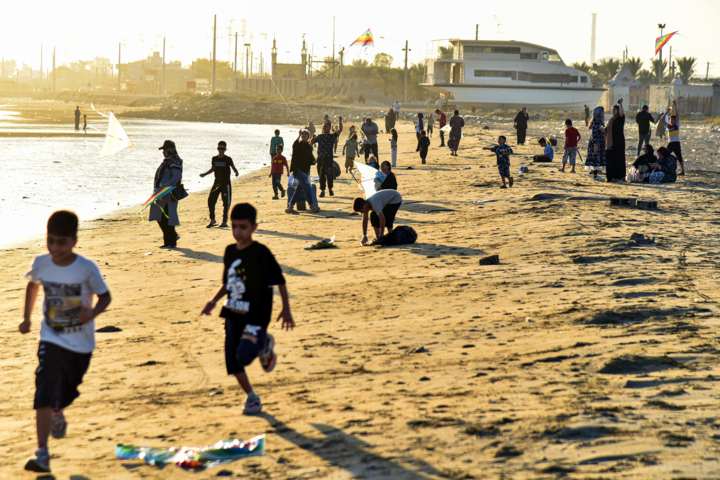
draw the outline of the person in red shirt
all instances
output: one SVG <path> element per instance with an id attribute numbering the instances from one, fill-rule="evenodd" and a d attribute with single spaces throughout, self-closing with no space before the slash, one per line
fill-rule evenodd
<path id="1" fill-rule="evenodd" d="M 285 195 L 285 191 L 282 185 L 283 166 L 289 177 L 289 167 L 286 158 L 282 155 L 283 149 L 283 145 L 276 145 L 276 156 L 273 157 L 271 171 L 272 185 L 274 192 L 273 200 L 278 200 L 278 188 L 280 191 L 283 198 Z"/>
<path id="2" fill-rule="evenodd" d="M 571 173 L 575 173 L 576 158 L 578 151 L 578 143 L 581 138 L 581 136 L 578 130 L 572 126 L 572 120 L 568 118 L 565 122 L 566 127 L 565 136 L 564 154 L 562 160 L 562 168 L 558 171 L 565 172 L 565 166 L 569 159 L 570 164 L 572 167 Z"/>
<path id="3" fill-rule="evenodd" d="M 447 121 L 446 116 L 440 109 L 436 109 L 435 113 L 439 114 L 438 115 L 438 121 L 439 125 L 438 127 L 440 134 L 441 143 L 440 147 L 444 147 L 445 145 L 444 134 L 445 133 L 442 129 L 446 124 Z"/>

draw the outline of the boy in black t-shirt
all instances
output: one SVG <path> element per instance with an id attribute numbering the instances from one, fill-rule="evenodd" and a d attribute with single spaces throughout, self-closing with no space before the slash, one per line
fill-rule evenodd
<path id="1" fill-rule="evenodd" d="M 283 306 L 277 320 L 283 319 L 281 329 L 292 329 L 295 325 L 290 309 L 287 289 L 281 268 L 268 248 L 252 239 L 252 234 L 257 228 L 255 207 L 245 202 L 234 206 L 231 213 L 232 233 L 237 243 L 227 246 L 224 257 L 223 285 L 215 296 L 203 309 L 202 314 L 210 315 L 216 304 L 221 298 L 227 295 L 227 301 L 221 312 L 221 317 L 225 318 L 225 354 L 227 373 L 236 377 L 241 387 L 247 394 L 243 414 L 261 413 L 262 407 L 259 397 L 252 388 L 245 369 L 257 356 L 265 372 L 272 372 L 277 362 L 277 356 L 274 352 L 274 337 L 266 332 L 271 319 L 274 286 L 278 286 Z"/>
<path id="2" fill-rule="evenodd" d="M 430 145 L 430 141 L 426 134 L 425 130 L 420 131 L 420 137 L 418 141 L 418 146 L 420 155 L 422 162 L 422 164 L 426 164 L 426 159 L 428 151 Z"/>
<path id="3" fill-rule="evenodd" d="M 229 207 L 231 203 L 232 192 L 231 187 L 230 169 L 234 170 L 235 176 L 239 175 L 231 157 L 225 155 L 226 147 L 226 142 L 220 141 L 218 144 L 218 155 L 213 157 L 210 170 L 200 175 L 202 178 L 214 171 L 215 176 L 215 180 L 209 194 L 208 201 L 208 206 L 210 214 L 210 221 L 207 227 L 208 229 L 218 224 L 215 219 L 215 206 L 218 200 L 218 196 L 222 196 L 223 208 L 223 220 L 219 227 L 228 227 L 227 220 Z"/>

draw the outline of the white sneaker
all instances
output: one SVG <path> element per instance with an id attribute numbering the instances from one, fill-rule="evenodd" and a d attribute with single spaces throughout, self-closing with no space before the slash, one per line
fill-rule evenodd
<path id="1" fill-rule="evenodd" d="M 259 414 L 262 410 L 262 405 L 259 397 L 256 393 L 252 392 L 248 395 L 243 410 L 243 414 L 248 415 Z"/>
<path id="2" fill-rule="evenodd" d="M 29 460 L 24 467 L 26 471 L 41 473 L 47 473 L 51 472 L 50 467 L 50 455 L 47 447 L 39 447 L 35 452 L 34 457 Z"/>

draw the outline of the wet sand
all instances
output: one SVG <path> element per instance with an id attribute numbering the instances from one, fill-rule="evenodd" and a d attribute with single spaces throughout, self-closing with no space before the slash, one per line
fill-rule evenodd
<path id="1" fill-rule="evenodd" d="M 349 208 L 359 189 L 344 174 L 338 179 L 334 197 L 321 199 L 321 213 L 283 214 L 285 201 L 274 201 L 266 171 L 235 181 L 233 201 L 249 201 L 259 209 L 260 226 L 255 238 L 271 248 L 285 272 L 297 329 L 283 333 L 272 323 L 280 362 L 270 375 L 254 363 L 248 372 L 264 404 L 264 413 L 253 418 L 240 415 L 244 399 L 234 379 L 225 375 L 222 319 L 198 315 L 220 284 L 223 248 L 233 242 L 229 230 L 207 229 L 206 193 L 193 194 L 182 204 L 179 249 L 162 251 L 160 228 L 128 213 L 83 224 L 78 252 L 97 261 L 115 297 L 110 309 L 97 320 L 98 327 L 115 326 L 122 331 L 97 334 L 98 346 L 78 400 L 68 410 L 68 437 L 50 441 L 55 478 L 214 478 L 221 469 L 244 478 L 392 479 L 706 477 L 720 476 L 717 407 L 720 374 L 717 347 L 720 222 L 717 176 L 691 173 L 671 186 L 613 185 L 593 181 L 583 174 L 557 173 L 558 163 L 533 165 L 528 158 L 538 147 L 514 147 L 515 187 L 501 191 L 493 154 L 480 150 L 499 134 L 513 135 L 511 126 L 466 129 L 459 157 L 450 157 L 434 137 L 427 165 L 420 165 L 411 124 L 401 124 L 398 183 L 405 200 L 396 224 L 413 226 L 419 235 L 417 244 L 390 248 L 360 247 L 361 221 Z M 33 399 L 39 308 L 30 335 L 19 335 L 26 271 L 32 257 L 45 251 L 41 237 L 20 248 L 0 251 L 2 341 L 3 390 L 0 470 L 5 478 L 36 478 L 21 469 L 35 445 Z M 267 455 L 200 472 L 115 460 L 115 443 L 166 446 L 207 445 L 229 437 L 248 438 L 264 433 L 268 436 Z M 658 200 L 660 210 L 648 211 L 608 205 L 610 195 Z M 302 248 L 334 234 L 339 248 L 309 252 Z M 480 257 L 498 253 L 501 265 L 479 266 Z M 630 239 L 635 233 L 655 240 L 648 245 Z M 388 142 L 381 136 L 381 160 L 387 158 Z M 515 174 L 521 164 L 529 165 L 530 174 Z M 695 148 L 689 135 L 683 149 Z"/>

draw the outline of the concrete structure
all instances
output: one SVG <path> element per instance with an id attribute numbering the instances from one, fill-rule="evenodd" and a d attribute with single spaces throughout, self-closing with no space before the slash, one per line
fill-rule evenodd
<path id="1" fill-rule="evenodd" d="M 649 104 L 650 110 L 656 112 L 667 107 L 668 103 L 674 98 L 676 100 L 678 107 L 682 113 L 700 113 L 706 116 L 720 116 L 720 84 L 688 85 L 656 85 L 650 86 Z"/>
<path id="2" fill-rule="evenodd" d="M 123 90 L 132 93 L 141 93 L 162 94 L 163 59 L 159 52 L 153 52 L 153 55 L 144 60 L 120 64 L 120 70 L 124 86 Z M 195 74 L 191 69 L 183 68 L 180 61 L 165 63 L 165 93 L 170 94 L 188 90 L 188 82 L 195 82 Z"/>

